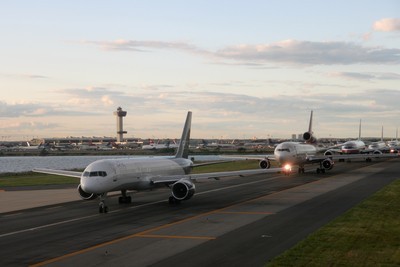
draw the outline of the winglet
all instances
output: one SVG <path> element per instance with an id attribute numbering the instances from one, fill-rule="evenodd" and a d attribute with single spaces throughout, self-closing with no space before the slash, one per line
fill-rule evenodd
<path id="1" fill-rule="evenodd" d="M 192 112 L 190 111 L 188 111 L 185 123 L 180 141 L 180 143 L 177 152 L 175 156 L 177 158 L 188 158 L 189 150 L 190 135 L 191 125 Z"/>

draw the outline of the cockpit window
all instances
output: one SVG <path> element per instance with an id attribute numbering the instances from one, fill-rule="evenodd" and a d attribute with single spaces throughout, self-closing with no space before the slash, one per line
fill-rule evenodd
<path id="1" fill-rule="evenodd" d="M 283 152 L 284 151 L 289 152 L 291 151 L 287 148 L 282 148 L 284 149 L 279 149 L 277 150 Z"/>
<path id="2" fill-rule="evenodd" d="M 91 172 L 84 172 L 83 176 L 86 177 L 93 177 L 97 176 L 106 177 L 107 175 L 108 174 L 104 171 L 95 171 Z"/>

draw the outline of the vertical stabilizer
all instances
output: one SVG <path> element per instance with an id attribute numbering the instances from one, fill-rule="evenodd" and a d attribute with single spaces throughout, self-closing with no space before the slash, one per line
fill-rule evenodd
<path id="1" fill-rule="evenodd" d="M 190 111 L 188 111 L 185 123 L 180 141 L 180 143 L 177 152 L 175 156 L 177 158 L 188 158 L 189 151 L 190 135 L 191 126 L 192 112 Z"/>
<path id="2" fill-rule="evenodd" d="M 359 133 L 358 140 L 361 140 L 361 120 L 360 118 L 359 127 Z"/>
<path id="3" fill-rule="evenodd" d="M 303 134 L 303 138 L 306 143 L 313 144 L 317 143 L 317 140 L 313 133 L 312 129 L 313 115 L 313 110 L 311 110 L 309 125 L 309 127 L 308 131 Z"/>
<path id="4" fill-rule="evenodd" d="M 384 141 L 383 138 L 383 126 L 382 124 L 381 135 L 381 141 L 383 142 Z"/>
<path id="5" fill-rule="evenodd" d="M 313 110 L 311 110 L 311 112 L 309 126 L 308 132 L 312 134 L 313 132 L 312 133 L 312 128 L 313 114 Z"/>

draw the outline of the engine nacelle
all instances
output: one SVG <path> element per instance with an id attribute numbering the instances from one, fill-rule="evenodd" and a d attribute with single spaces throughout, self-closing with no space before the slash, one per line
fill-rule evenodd
<path id="1" fill-rule="evenodd" d="M 333 155 L 333 151 L 329 150 L 325 151 L 324 155 L 327 156 L 332 156 Z"/>
<path id="2" fill-rule="evenodd" d="M 312 132 L 305 132 L 303 135 L 303 139 L 304 139 L 306 143 L 315 143 L 317 142 L 317 138 L 314 136 Z"/>
<path id="3" fill-rule="evenodd" d="M 271 165 L 269 160 L 267 159 L 263 160 L 262 159 L 259 163 L 260 168 L 265 169 L 269 169 Z"/>
<path id="4" fill-rule="evenodd" d="M 175 199 L 180 200 L 187 200 L 191 198 L 194 195 L 195 191 L 195 185 L 190 181 L 185 179 L 181 179 L 173 184 L 171 187 L 172 195 Z"/>
<path id="5" fill-rule="evenodd" d="M 97 194 L 89 193 L 85 192 L 82 188 L 81 185 L 78 185 L 78 192 L 80 196 L 83 200 L 92 200 L 97 198 L 98 196 Z"/>
<path id="6" fill-rule="evenodd" d="M 331 170 L 332 169 L 334 165 L 334 161 L 329 158 L 328 158 L 322 161 L 322 167 L 327 170 Z"/>
<path id="7" fill-rule="evenodd" d="M 378 150 L 376 150 L 372 152 L 374 153 L 372 154 L 378 155 L 382 154 L 382 151 Z"/>

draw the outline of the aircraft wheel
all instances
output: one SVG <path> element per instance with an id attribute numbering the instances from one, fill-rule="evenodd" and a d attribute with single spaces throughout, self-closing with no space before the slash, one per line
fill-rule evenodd
<path id="1" fill-rule="evenodd" d="M 99 205 L 99 213 L 106 213 L 108 212 L 108 208 L 105 204 L 104 202 L 100 202 Z"/>
<path id="2" fill-rule="evenodd" d="M 121 204 L 128 204 L 132 202 L 132 197 L 130 196 L 125 197 L 121 196 L 120 198 L 119 196 L 118 202 Z"/>

